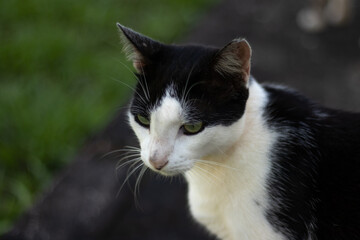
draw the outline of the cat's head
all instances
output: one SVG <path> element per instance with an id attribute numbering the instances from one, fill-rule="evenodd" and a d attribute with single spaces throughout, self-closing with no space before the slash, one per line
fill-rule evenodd
<path id="1" fill-rule="evenodd" d="M 201 46 L 184 46 L 163 44 L 140 34 L 130 29 L 118 24 L 125 49 L 136 70 L 138 81 L 129 111 L 129 118 L 130 124 L 139 140 L 141 148 L 141 157 L 145 164 L 153 170 L 165 175 L 172 175 L 182 173 L 192 168 L 198 160 L 225 153 L 233 145 L 243 131 L 243 120 L 246 103 L 249 93 L 250 64 L 251 50 L 248 42 L 242 39 L 235 39 L 221 49 Z"/>

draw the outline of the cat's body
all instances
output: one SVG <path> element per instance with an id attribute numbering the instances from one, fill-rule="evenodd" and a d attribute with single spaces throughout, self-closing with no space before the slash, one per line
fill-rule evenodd
<path id="1" fill-rule="evenodd" d="M 281 219 L 298 232 L 293 239 L 308 239 L 304 235 L 300 238 L 302 232 L 309 231 L 311 239 L 360 239 L 360 114 L 346 112 L 323 108 L 314 104 L 297 93 L 280 89 L 269 87 L 265 89 L 269 95 L 269 102 L 266 110 L 267 122 L 270 128 L 282 134 L 274 148 L 272 178 L 268 186 L 273 199 L 279 198 L 284 206 L 277 210 L 270 210 L 270 219 Z"/>
<path id="2" fill-rule="evenodd" d="M 141 144 L 141 158 L 147 166 L 163 175 L 184 174 L 189 184 L 189 205 L 193 216 L 211 232 L 222 239 L 360 239 L 360 115 L 327 109 L 317 106 L 292 90 L 276 86 L 262 86 L 250 76 L 250 63 L 251 49 L 245 40 L 235 40 L 222 49 L 193 46 L 179 46 L 163 45 L 121 26 L 123 37 L 131 49 L 133 63 L 138 72 L 139 80 L 129 113 L 129 120 Z"/>

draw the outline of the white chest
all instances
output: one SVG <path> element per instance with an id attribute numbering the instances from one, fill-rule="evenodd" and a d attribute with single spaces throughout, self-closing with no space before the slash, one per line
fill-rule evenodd
<path id="1" fill-rule="evenodd" d="M 189 201 L 190 209 L 195 219 L 205 226 L 209 231 L 213 233 L 221 239 L 228 240 L 273 240 L 286 239 L 283 235 L 275 231 L 275 230 L 266 217 L 266 210 L 273 207 L 269 199 L 266 187 L 269 180 L 271 168 L 271 163 L 270 156 L 271 150 L 277 138 L 277 134 L 269 130 L 263 120 L 260 113 L 253 114 L 258 107 L 250 101 L 246 108 L 248 113 L 246 117 L 244 131 L 239 139 L 233 147 L 219 156 L 207 159 L 209 164 L 201 163 L 197 163 L 186 175 L 189 187 L 188 197 Z"/>
<path id="2" fill-rule="evenodd" d="M 196 220 L 206 227 L 211 232 L 221 239 L 228 240 L 242 239 L 257 240 L 267 240 L 284 239 L 283 235 L 277 234 L 267 220 L 265 210 L 266 201 L 261 193 L 248 191 L 249 190 L 242 191 L 239 189 L 232 189 L 227 186 L 226 180 L 222 183 L 209 180 L 209 186 L 202 186 L 193 184 L 196 178 L 197 178 L 193 172 L 191 177 L 187 177 L 189 182 L 189 193 L 188 197 L 191 212 Z M 202 176 L 203 180 L 205 180 L 205 176 Z"/>
<path id="3" fill-rule="evenodd" d="M 209 231 L 213 233 L 221 239 L 228 240 L 244 239 L 255 240 L 273 240 L 284 239 L 284 237 L 275 231 L 266 218 L 266 210 L 269 206 L 264 182 L 258 177 L 250 175 L 259 173 L 248 174 L 242 171 L 218 166 L 217 169 L 212 166 L 197 166 L 186 175 L 189 185 L 188 198 L 191 212 L 195 219 L 206 227 Z"/>

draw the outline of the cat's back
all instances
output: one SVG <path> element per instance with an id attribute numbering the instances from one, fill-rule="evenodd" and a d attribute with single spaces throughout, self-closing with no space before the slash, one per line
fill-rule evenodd
<path id="1" fill-rule="evenodd" d="M 278 221 L 280 219 L 299 233 L 308 231 L 320 239 L 360 239 L 360 114 L 330 109 L 321 107 L 294 91 L 278 86 L 268 85 L 264 87 L 268 94 L 268 102 L 265 112 L 265 117 L 270 128 L 278 132 L 280 136 L 273 155 L 273 174 L 269 186 L 274 201 L 280 198 L 285 206 L 273 211 L 268 215 Z"/>

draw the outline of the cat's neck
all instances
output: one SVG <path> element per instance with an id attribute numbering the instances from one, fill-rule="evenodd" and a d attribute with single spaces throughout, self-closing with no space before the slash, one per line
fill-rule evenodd
<path id="1" fill-rule="evenodd" d="M 272 147 L 277 137 L 276 133 L 269 129 L 264 118 L 264 109 L 268 101 L 266 91 L 254 80 L 249 87 L 249 98 L 247 102 L 245 113 L 241 120 L 235 123 L 231 126 L 235 141 L 228 149 L 212 156 L 205 158 L 206 162 L 197 162 L 193 168 L 185 174 L 188 182 L 188 194 L 191 211 L 197 220 L 211 229 L 222 239 L 236 239 L 240 234 L 248 239 L 283 239 L 281 236 L 274 232 L 263 214 L 270 204 L 266 186 L 266 181 L 269 176 L 271 166 L 270 155 Z M 232 224 L 226 221 L 236 222 L 236 228 L 228 228 Z M 239 212 L 243 214 L 234 214 L 234 212 Z M 235 232 L 228 231 L 231 229 Z"/>
<path id="2" fill-rule="evenodd" d="M 231 190 L 231 185 L 244 185 L 244 189 L 252 188 L 251 183 L 256 185 L 261 184 L 264 180 L 265 176 L 270 169 L 269 157 L 270 149 L 276 138 L 276 134 L 267 127 L 264 117 L 264 108 L 267 102 L 267 94 L 263 87 L 253 79 L 249 87 L 249 98 L 246 105 L 246 109 L 243 117 L 232 125 L 227 127 L 233 128 L 234 138 L 234 142 L 226 150 L 219 149 L 214 155 L 203 158 L 207 162 L 198 162 L 186 175 L 190 185 L 208 185 L 211 189 L 217 182 L 224 186 L 228 186 Z"/>

